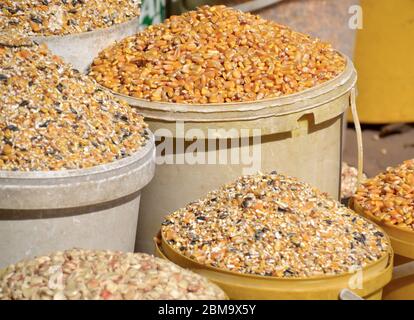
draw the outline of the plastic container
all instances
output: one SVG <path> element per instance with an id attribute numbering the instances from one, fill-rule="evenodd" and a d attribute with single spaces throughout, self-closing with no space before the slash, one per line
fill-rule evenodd
<path id="1" fill-rule="evenodd" d="M 150 140 L 138 151 L 129 157 L 110 163 L 86 169 L 43 172 L 24 172 L 0 171 L 0 268 L 24 259 L 74 247 L 80 247 L 88 249 L 103 249 L 127 251 L 133 251 L 135 240 L 141 190 L 153 177 L 155 165 L 155 155 L 154 138 L 150 134 Z"/>
<path id="2" fill-rule="evenodd" d="M 338 77 L 323 84 L 296 94 L 254 102 L 198 105 L 151 102 L 117 94 L 132 106 L 137 107 L 144 116 L 158 143 L 158 156 L 157 167 L 154 179 L 143 192 L 138 226 L 137 251 L 152 253 L 153 249 L 152 238 L 159 228 L 164 216 L 225 183 L 229 182 L 242 175 L 275 170 L 301 179 L 328 193 L 334 198 L 339 199 L 342 151 L 342 127 L 344 115 L 350 104 L 351 91 L 356 81 L 356 72 L 349 58 L 346 68 Z M 184 126 L 183 131 L 190 135 L 196 132 L 205 136 L 197 140 L 203 142 L 207 150 L 198 150 L 197 155 L 206 162 L 191 163 L 185 159 L 191 152 L 187 147 L 190 142 L 185 140 L 177 123 Z M 170 163 L 161 161 L 161 143 L 172 143 L 176 147 L 168 156 L 174 160 Z M 232 147 L 228 136 L 239 138 L 244 136 L 250 140 L 243 145 L 242 139 L 237 139 L 238 145 Z M 248 150 L 254 151 L 251 163 L 241 156 Z M 213 138 L 208 139 L 209 131 L 216 130 Z M 234 162 L 231 157 L 238 153 L 239 157 Z M 179 150 L 178 145 L 184 145 L 184 150 Z M 230 129 L 234 135 L 229 134 Z"/>
<path id="3" fill-rule="evenodd" d="M 159 234 L 155 240 L 156 255 L 171 261 L 182 267 L 187 268 L 206 277 L 214 283 L 218 285 L 226 292 L 230 299 L 236 300 L 241 299 L 297 300 L 305 300 L 309 299 L 324 300 L 338 300 L 342 290 L 347 288 L 355 283 L 355 274 L 346 274 L 335 276 L 300 278 L 296 278 L 292 279 L 260 276 L 254 275 L 245 275 L 208 266 L 198 263 L 182 255 L 174 250 Z M 362 281 L 360 288 L 355 287 L 349 288 L 354 292 L 365 299 L 372 300 L 381 300 L 383 287 L 390 281 L 392 276 L 393 256 L 391 247 L 390 252 L 382 258 L 374 263 L 364 268 L 360 277 Z"/>
<path id="4" fill-rule="evenodd" d="M 395 255 L 395 264 L 397 267 L 394 271 L 393 279 L 384 289 L 384 300 L 414 300 L 414 273 L 412 272 L 404 273 L 399 270 L 404 265 L 410 263 L 414 263 L 414 232 L 400 227 L 387 225 L 375 216 L 365 214 L 361 207 L 351 199 L 349 207 L 361 215 L 366 217 L 372 220 L 378 224 L 383 228 L 390 238 Z"/>
<path id="5" fill-rule="evenodd" d="M 355 63 L 359 76 L 358 88 L 359 92 L 358 98 L 359 114 L 362 122 L 369 123 L 414 122 L 414 93 L 412 89 L 414 81 L 414 69 L 412 55 L 414 48 L 414 29 L 413 25 L 414 15 L 414 1 L 408 0 L 391 1 L 387 0 L 360 0 L 363 12 L 363 28 L 358 31 L 355 52 Z"/>
<path id="6" fill-rule="evenodd" d="M 54 54 L 62 57 L 66 62 L 71 63 L 74 68 L 84 73 L 87 71 L 94 58 L 98 55 L 98 53 L 110 45 L 114 42 L 137 33 L 139 30 L 139 17 L 136 17 L 127 22 L 115 25 L 111 27 L 82 33 L 59 36 L 34 36 L 30 38 L 38 43 L 46 43 L 49 48 Z"/>

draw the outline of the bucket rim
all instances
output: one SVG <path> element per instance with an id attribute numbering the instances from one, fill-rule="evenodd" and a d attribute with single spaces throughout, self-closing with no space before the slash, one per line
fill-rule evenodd
<path id="1" fill-rule="evenodd" d="M 349 207 L 351 208 L 357 213 L 365 218 L 366 218 L 374 222 L 378 225 L 381 226 L 387 231 L 387 229 L 395 231 L 400 231 L 404 234 L 410 237 L 414 237 L 414 230 L 412 231 L 407 228 L 401 227 L 382 220 L 373 214 L 369 211 L 366 212 L 354 197 L 352 197 L 349 201 Z M 403 240 L 403 239 L 396 237 L 395 238 L 398 240 Z M 414 249 L 414 245 L 413 243 L 413 247 Z M 394 237 L 394 233 L 393 236 Z"/>
<path id="2" fill-rule="evenodd" d="M 281 110 L 280 114 L 286 114 L 298 112 L 313 108 L 315 104 L 310 100 L 332 91 L 344 85 L 348 84 L 346 91 L 355 86 L 357 76 L 355 68 L 350 58 L 336 49 L 335 51 L 346 59 L 346 65 L 343 71 L 334 78 L 310 88 L 291 94 L 276 97 L 253 101 L 222 103 L 190 104 L 183 103 L 161 102 L 152 101 L 133 97 L 125 94 L 119 93 L 101 85 L 100 87 L 110 92 L 120 99 L 124 100 L 132 106 L 141 108 L 139 110 L 147 110 L 151 112 L 180 113 L 208 114 L 217 113 L 229 113 L 240 112 L 257 111 L 274 107 L 280 107 L 287 106 L 289 110 Z M 277 115 L 277 112 L 272 112 L 272 115 Z M 295 104 L 300 104 L 294 108 Z"/>
<path id="3" fill-rule="evenodd" d="M 83 32 L 73 33 L 61 35 L 31 35 L 27 37 L 35 42 L 39 41 L 43 42 L 47 41 L 60 40 L 70 40 L 76 38 L 86 38 L 98 36 L 102 35 L 106 35 L 106 33 L 117 29 L 126 27 L 131 26 L 135 24 L 139 24 L 140 15 L 138 15 L 129 20 L 125 22 L 116 24 L 106 28 L 101 28 L 89 31 Z"/>
<path id="4" fill-rule="evenodd" d="M 414 236 L 414 230 L 396 225 L 394 225 L 386 221 L 384 221 L 380 219 L 374 215 L 369 211 L 365 211 L 362 207 L 354 197 L 352 197 L 349 201 L 349 207 L 362 216 L 369 219 L 369 220 L 373 221 L 378 225 L 382 226 L 382 227 L 396 230 L 400 231 L 410 236 Z"/>
<path id="5" fill-rule="evenodd" d="M 135 163 L 142 163 L 150 161 L 155 150 L 155 140 L 154 136 L 150 130 L 146 128 L 145 132 L 148 133 L 148 138 L 144 145 L 140 146 L 139 149 L 132 154 L 130 156 L 104 164 L 100 164 L 92 167 L 81 169 L 67 169 L 52 171 L 22 171 L 0 170 L 0 183 L 1 179 L 24 180 L 28 179 L 31 180 L 41 179 L 39 180 L 50 179 L 75 178 L 106 173 L 124 168 Z"/>
<path id="6" fill-rule="evenodd" d="M 155 245 L 164 253 L 166 257 L 170 260 L 163 247 L 164 245 L 173 254 L 199 268 L 196 269 L 205 269 L 216 273 L 223 274 L 257 280 L 265 280 L 291 282 L 301 282 L 305 281 L 309 282 L 323 280 L 346 278 L 355 274 L 355 272 L 347 272 L 339 274 L 334 274 L 322 276 L 318 275 L 317 276 L 285 278 L 281 277 L 257 275 L 253 274 L 245 274 L 219 268 L 200 263 L 180 253 L 171 246 L 164 238 L 161 229 L 154 238 Z M 387 265 L 388 266 L 393 257 L 394 252 L 391 243 L 391 239 L 381 226 L 379 226 L 365 217 L 361 217 L 369 222 L 374 224 L 384 235 L 387 240 L 389 245 L 388 249 L 381 258 L 369 264 L 362 268 L 363 271 L 373 268 L 378 265 L 384 263 L 385 258 L 388 260 Z"/>

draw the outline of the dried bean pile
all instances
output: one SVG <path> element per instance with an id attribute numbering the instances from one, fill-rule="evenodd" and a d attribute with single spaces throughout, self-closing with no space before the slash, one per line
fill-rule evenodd
<path id="1" fill-rule="evenodd" d="M 179 16 L 173 16 L 161 24 L 153 26 L 102 51 L 94 61 L 91 74 L 100 84 L 117 92 L 139 98 L 155 101 L 165 101 L 181 103 L 215 103 L 252 101 L 295 93 L 315 86 L 335 77 L 343 71 L 346 63 L 345 59 L 328 44 L 254 15 L 245 13 L 223 6 L 204 6 Z"/>
<path id="2" fill-rule="evenodd" d="M 220 189 L 209 193 L 207 197 L 192 203 L 166 217 L 161 230 L 163 238 L 178 252 L 200 263 L 239 273 L 281 277 L 307 277 L 347 273 L 366 266 L 384 256 L 390 246 L 388 239 L 377 226 L 330 198 L 325 194 L 295 179 L 273 173 L 241 177 L 233 183 L 224 186 Z"/>
<path id="3" fill-rule="evenodd" d="M 29 36 L 42 35 L 46 36 L 53 35 L 64 35 L 91 31 L 97 29 L 110 27 L 116 24 L 127 22 L 140 14 L 139 6 L 140 0 L 31 0 L 6 0 L 0 2 L 0 32 L 8 33 L 15 32 Z"/>
<path id="4" fill-rule="evenodd" d="M 32 260 L 23 261 L 10 266 L 0 273 L 0 299 L 18 299 L 91 300 L 112 299 L 121 300 L 178 299 L 225 299 L 226 297 L 222 290 L 210 283 L 204 278 L 190 271 L 177 266 L 170 262 L 142 253 L 129 253 L 73 249 L 62 252 L 56 252 L 50 255 L 38 257 Z"/>
<path id="5" fill-rule="evenodd" d="M 414 159 L 406 161 L 402 164 L 394 168 L 390 167 L 386 171 L 363 183 L 358 189 L 353 199 L 363 210 L 365 214 L 372 215 L 378 219 L 389 225 L 393 225 L 414 231 Z"/>
<path id="6" fill-rule="evenodd" d="M 110 94 L 101 90 L 94 81 L 73 69 L 58 57 L 51 54 L 45 45 L 36 45 L 16 47 L 0 45 L 0 170 L 43 171 L 66 169 L 80 169 L 111 162 L 128 156 L 137 151 L 148 140 L 147 126 L 136 110 L 125 103 L 117 100 Z"/>

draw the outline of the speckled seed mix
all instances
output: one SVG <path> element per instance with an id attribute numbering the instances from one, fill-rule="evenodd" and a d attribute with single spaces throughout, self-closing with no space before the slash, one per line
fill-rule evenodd
<path id="1" fill-rule="evenodd" d="M 116 24 L 127 22 L 140 14 L 139 6 L 140 0 L 31 0 L 3 0 L 0 4 L 0 32 L 10 33 L 11 31 L 20 33 L 27 36 L 50 35 L 64 35 L 91 31 L 97 29 L 110 27 Z"/>
<path id="2" fill-rule="evenodd" d="M 393 225 L 405 228 L 410 231 L 414 231 L 414 159 L 406 161 L 402 164 L 394 168 L 390 167 L 386 171 L 363 183 L 357 191 L 353 199 L 364 211 L 365 214 L 374 216 L 389 225 Z"/>
<path id="3" fill-rule="evenodd" d="M 209 193 L 207 197 L 192 203 L 166 217 L 161 230 L 163 238 L 178 252 L 200 263 L 239 273 L 281 277 L 307 277 L 339 274 L 353 271 L 357 268 L 364 267 L 384 256 L 389 248 L 389 242 L 377 226 L 315 189 L 293 178 L 274 173 L 242 177 L 216 191 Z"/>
<path id="4" fill-rule="evenodd" d="M 0 45 L 0 170 L 12 170 L 27 171 L 38 170 L 43 171 L 67 169 L 80 169 L 111 162 L 129 156 L 140 148 L 148 139 L 147 126 L 136 110 L 125 103 L 117 100 L 110 94 L 100 90 L 95 82 L 63 63 L 59 57 L 52 55 L 45 45 L 36 45 L 20 47 L 9 47 Z"/>
<path id="5" fill-rule="evenodd" d="M 162 24 L 155 25 L 102 51 L 94 61 L 91 74 L 101 84 L 119 93 L 150 100 L 189 103 L 214 103 L 252 101 L 294 93 L 309 88 L 333 78 L 343 71 L 346 63 L 344 58 L 332 49 L 330 45 L 270 21 L 223 6 L 204 6 L 179 16 L 173 16 Z"/>
<path id="6" fill-rule="evenodd" d="M 62 252 L 56 252 L 50 255 L 38 257 L 32 260 L 26 260 L 10 266 L 0 273 L 0 300 L 4 299 L 87 300 L 136 300 L 169 299 L 225 299 L 226 297 L 222 290 L 210 283 L 204 278 L 190 271 L 177 266 L 170 262 L 142 253 L 129 253 L 73 249 Z"/>

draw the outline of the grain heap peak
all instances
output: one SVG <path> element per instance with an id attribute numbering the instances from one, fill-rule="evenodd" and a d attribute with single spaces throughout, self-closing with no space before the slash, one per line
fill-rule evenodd
<path id="1" fill-rule="evenodd" d="M 166 217 L 161 230 L 163 239 L 179 253 L 202 264 L 238 273 L 279 277 L 309 277 L 342 274 L 363 268 L 385 256 L 390 246 L 388 239 L 378 227 L 307 184 L 286 176 L 271 173 L 242 177 L 216 191 L 209 193 L 207 197 L 192 203 Z"/>
<path id="2" fill-rule="evenodd" d="M 45 45 L 31 44 L 17 47 L 0 45 L 0 106 L 0 170 L 27 171 L 50 171 L 66 169 L 81 169 L 112 162 L 126 157 L 137 151 L 148 139 L 147 126 L 136 110 L 125 103 L 117 100 L 112 95 L 101 90 L 93 80 L 73 69 L 58 57 L 51 54 Z"/>
<path id="3" fill-rule="evenodd" d="M 134 36 L 129 37 L 118 43 L 102 51 L 93 64 L 91 74 L 101 84 L 116 92 L 147 100 L 193 104 L 253 101 L 295 93 L 310 88 L 334 78 L 344 70 L 346 63 L 345 58 L 332 49 L 331 45 L 294 31 L 289 28 L 248 13 L 244 13 L 224 6 L 203 6 L 194 11 L 171 17 L 161 24 L 151 26 Z"/>

